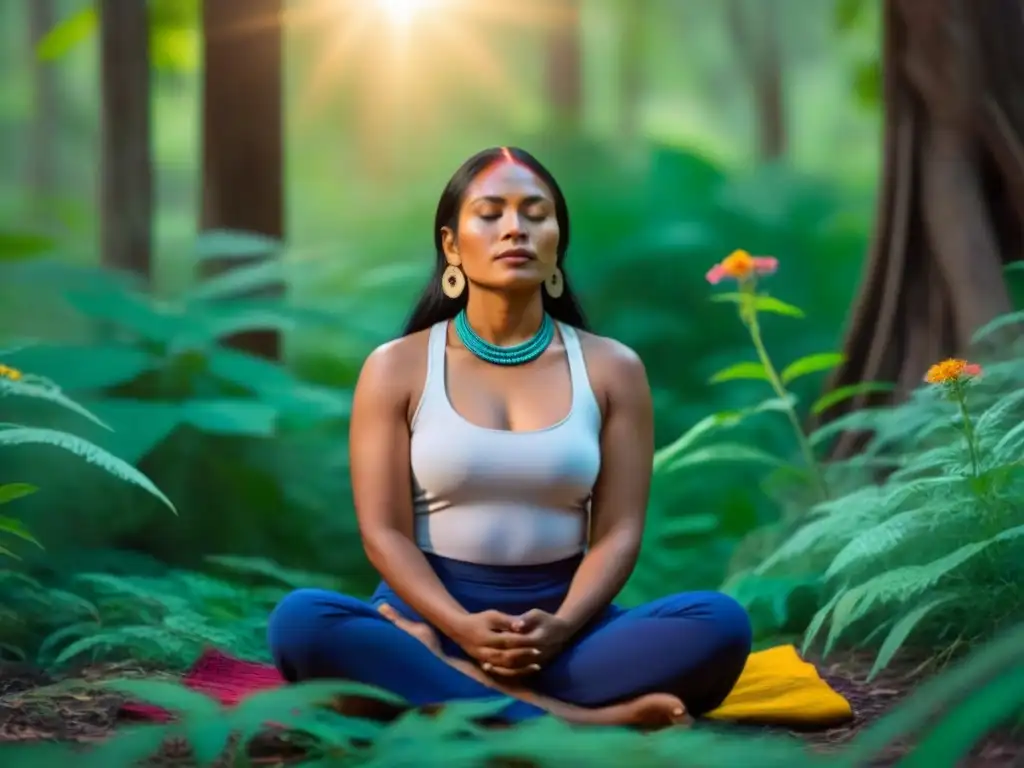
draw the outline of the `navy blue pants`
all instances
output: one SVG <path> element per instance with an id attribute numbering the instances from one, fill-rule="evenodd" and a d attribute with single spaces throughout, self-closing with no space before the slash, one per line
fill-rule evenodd
<path id="1" fill-rule="evenodd" d="M 731 598 L 715 591 L 677 593 L 631 609 L 609 606 L 573 637 L 571 643 L 528 681 L 532 690 L 568 703 L 589 707 L 613 704 L 647 693 L 669 693 L 679 697 L 694 717 L 720 706 L 739 677 L 751 648 L 751 626 L 745 610 Z M 383 602 L 412 621 L 424 621 L 383 582 L 368 602 L 322 589 L 300 589 L 286 596 L 269 616 L 268 638 L 272 655 L 281 674 L 290 682 L 330 678 L 344 679 L 386 689 L 416 706 L 459 700 L 499 700 L 507 697 L 452 668 L 411 635 L 396 627 L 375 610 Z M 426 556 L 451 595 L 470 613 L 491 609 L 517 616 L 535 607 L 554 614 L 563 600 L 581 557 L 539 566 L 482 566 L 430 555 Z M 513 723 L 545 714 L 539 707 L 512 700 L 498 717 Z M 467 659 L 462 649 L 438 632 L 445 654 Z"/>

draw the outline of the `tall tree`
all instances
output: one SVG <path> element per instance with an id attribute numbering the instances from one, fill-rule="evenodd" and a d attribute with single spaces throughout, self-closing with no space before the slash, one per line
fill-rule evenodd
<path id="1" fill-rule="evenodd" d="M 99 0 L 101 79 L 101 208 L 100 219 L 102 263 L 109 268 L 131 272 L 147 281 L 150 277 L 152 250 L 153 173 L 151 147 L 149 23 L 147 3 L 118 0 Z"/>
<path id="2" fill-rule="evenodd" d="M 552 0 L 551 4 L 554 9 L 554 25 L 548 40 L 547 70 L 547 86 L 548 104 L 554 112 L 556 127 L 567 132 L 575 132 L 581 127 L 584 107 L 582 72 L 582 57 L 581 0 Z"/>
<path id="3" fill-rule="evenodd" d="M 983 325 L 1012 308 L 1002 270 L 1005 263 L 1024 257 L 1024 104 L 1019 97 L 1024 85 L 1024 16 L 1020 0 L 927 0 L 885 0 L 883 56 L 884 151 L 874 235 L 860 292 L 855 301 L 845 339 L 846 360 L 828 384 L 832 389 L 866 381 L 895 382 L 897 400 L 918 385 L 929 364 L 943 357 L 969 353 L 973 334 Z M 836 406 L 825 415 L 827 420 L 886 398 L 864 395 Z M 864 436 L 846 435 L 834 449 L 837 457 L 855 453 Z"/>
<path id="4" fill-rule="evenodd" d="M 618 11 L 622 18 L 619 26 L 620 44 L 619 73 L 619 129 L 622 136 L 627 139 L 636 138 L 640 128 L 644 90 L 646 27 L 651 9 L 649 0 L 621 0 Z"/>
<path id="5" fill-rule="evenodd" d="M 757 121 L 759 158 L 766 161 L 775 160 L 785 155 L 788 145 L 787 114 L 785 100 L 785 85 L 781 33 L 779 22 L 782 11 L 778 0 L 728 0 L 725 6 L 726 19 L 738 61 L 746 77 L 752 93 Z"/>
<path id="6" fill-rule="evenodd" d="M 26 181 L 32 196 L 33 214 L 37 224 L 45 223 L 45 205 L 56 193 L 57 165 L 57 133 L 59 121 L 59 101 L 57 75 L 53 65 L 40 61 L 36 54 L 37 46 L 57 23 L 57 16 L 54 0 L 34 0 L 28 6 L 28 31 L 30 58 L 32 68 L 34 107 L 28 142 Z"/>
<path id="7" fill-rule="evenodd" d="M 283 0 L 207 0 L 203 7 L 204 53 L 205 58 L 202 131 L 202 199 L 200 229 L 242 231 L 283 241 L 285 231 L 283 117 Z M 270 359 L 280 358 L 280 339 L 277 331 L 263 330 L 238 334 L 227 341 L 236 348 Z M 254 260 L 228 257 L 203 263 L 202 273 L 207 277 Z M 267 293 L 275 295 L 284 291 L 280 285 Z"/>

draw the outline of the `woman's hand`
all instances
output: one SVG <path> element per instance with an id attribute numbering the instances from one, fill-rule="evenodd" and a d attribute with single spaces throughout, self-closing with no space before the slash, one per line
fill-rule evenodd
<path id="1" fill-rule="evenodd" d="M 513 624 L 523 619 L 492 610 L 466 615 L 453 630 L 453 638 L 467 654 L 479 663 L 484 671 L 490 674 L 503 677 L 512 677 L 533 674 L 541 668 L 535 663 L 541 652 L 522 639 L 524 638 L 513 630 Z"/>
<path id="2" fill-rule="evenodd" d="M 511 628 L 518 636 L 513 647 L 527 647 L 537 650 L 535 663 L 547 661 L 559 653 L 571 637 L 573 633 L 571 626 L 564 620 L 554 615 L 538 609 L 532 609 L 513 621 Z"/>

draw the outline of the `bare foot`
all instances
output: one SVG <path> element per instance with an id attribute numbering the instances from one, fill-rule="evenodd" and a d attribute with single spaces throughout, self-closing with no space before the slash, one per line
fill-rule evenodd
<path id="1" fill-rule="evenodd" d="M 685 724 L 691 721 L 680 698 L 668 694 L 656 693 L 644 695 L 623 703 L 584 711 L 588 721 L 597 724 L 615 725 L 654 729 Z"/>
<path id="2" fill-rule="evenodd" d="M 383 603 L 378 608 L 378 612 L 400 629 L 408 633 L 424 644 L 430 650 L 438 656 L 443 656 L 441 643 L 435 631 L 426 623 L 410 621 L 401 616 L 387 603 Z"/>

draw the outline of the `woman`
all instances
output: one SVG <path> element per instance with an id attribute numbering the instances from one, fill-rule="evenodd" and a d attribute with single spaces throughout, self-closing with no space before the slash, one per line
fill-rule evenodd
<path id="1" fill-rule="evenodd" d="M 675 594 L 627 611 L 612 604 L 638 557 L 650 482 L 653 446 L 651 395 L 642 363 L 630 349 L 590 333 L 562 269 L 570 237 L 565 198 L 549 172 L 525 150 L 496 148 L 474 155 L 456 172 L 441 196 L 435 219 L 436 269 L 401 338 L 377 348 L 366 361 L 355 391 L 350 433 L 352 485 L 366 555 L 384 579 L 368 603 L 324 590 L 302 589 L 286 597 L 270 616 L 269 641 L 276 664 L 286 679 L 343 678 L 388 689 L 415 705 L 512 696 L 500 716 L 511 723 L 547 713 L 580 723 L 659 725 L 706 713 L 721 704 L 740 674 L 752 646 L 749 619 L 737 602 L 714 591 Z"/>

